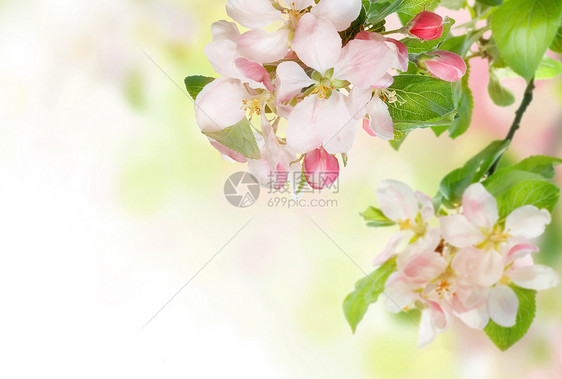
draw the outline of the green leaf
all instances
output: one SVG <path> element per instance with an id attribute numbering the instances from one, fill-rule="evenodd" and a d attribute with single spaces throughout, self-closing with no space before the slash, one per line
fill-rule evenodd
<path id="1" fill-rule="evenodd" d="M 370 6 L 367 10 L 367 24 L 376 24 L 382 21 L 389 15 L 397 10 L 405 0 L 380 0 L 376 2 L 371 2 Z"/>
<path id="2" fill-rule="evenodd" d="M 382 265 L 366 277 L 356 282 L 354 291 L 347 295 L 343 303 L 343 308 L 345 316 L 354 333 L 358 325 L 363 318 L 370 304 L 375 303 L 380 295 L 384 290 L 384 285 L 390 274 L 396 270 L 396 266 L 395 257 Z"/>
<path id="3" fill-rule="evenodd" d="M 562 74 L 562 63 L 549 57 L 545 55 L 541 60 L 535 74 L 535 80 L 540 80 L 551 79 L 561 74 Z M 518 78 L 521 76 L 516 73 L 509 67 L 504 67 L 494 70 L 499 78 Z"/>
<path id="4" fill-rule="evenodd" d="M 562 24 L 558 29 L 556 34 L 550 46 L 550 50 L 557 53 L 562 53 Z"/>
<path id="5" fill-rule="evenodd" d="M 504 174 L 507 174 L 512 171 L 517 170 L 525 171 L 535 173 L 540 175 L 548 179 L 553 178 L 555 174 L 554 167 L 555 165 L 562 164 L 562 158 L 540 155 L 535 155 L 527 158 L 514 165 L 498 170 L 495 174 L 490 177 L 490 179 L 496 176 L 500 176 Z"/>
<path id="6" fill-rule="evenodd" d="M 458 117 L 454 119 L 449 130 L 450 137 L 453 139 L 465 133 L 471 124 L 474 105 L 474 99 L 470 88 L 468 82 L 469 81 L 470 69 L 469 65 L 467 63 L 467 71 L 460 82 L 456 82 L 457 89 L 456 87 L 454 99 L 457 105 L 457 109 Z"/>
<path id="7" fill-rule="evenodd" d="M 478 2 L 485 5 L 492 6 L 497 6 L 502 4 L 503 0 L 475 0 Z"/>
<path id="8" fill-rule="evenodd" d="M 439 186 L 439 190 L 443 197 L 449 204 L 453 205 L 461 203 L 463 193 L 470 184 L 480 181 L 487 173 L 487 172 L 494 163 L 503 153 L 509 145 L 509 141 L 499 140 L 491 143 L 484 149 L 472 158 L 462 167 L 454 170 L 443 178 Z"/>
<path id="9" fill-rule="evenodd" d="M 197 75 L 198 76 L 189 76 L 184 79 L 185 87 L 194 101 L 198 95 L 205 86 L 215 80 L 215 78 Z"/>
<path id="10" fill-rule="evenodd" d="M 455 112 L 455 106 L 453 98 L 453 89 L 451 83 L 435 78 L 427 76 L 405 74 L 395 76 L 393 85 L 388 90 L 395 91 L 399 101 L 388 104 L 389 113 L 395 123 L 402 123 L 415 124 L 438 121 L 448 114 Z"/>
<path id="11" fill-rule="evenodd" d="M 440 43 L 444 41 L 448 34 L 452 26 L 456 22 L 447 16 L 443 21 L 443 31 L 441 37 L 437 39 L 433 40 L 421 40 L 418 38 L 408 37 L 401 40 L 407 48 L 409 54 L 417 54 L 433 50 L 438 47 Z"/>
<path id="12" fill-rule="evenodd" d="M 424 10 L 432 11 L 439 5 L 439 1 L 435 0 L 404 0 L 400 6 L 397 10 L 398 16 L 403 25 L 407 24 L 411 19 Z"/>
<path id="13" fill-rule="evenodd" d="M 460 10 L 460 9 L 465 7 L 466 5 L 466 0 L 441 0 L 440 4 L 438 5 L 453 10 Z"/>
<path id="14" fill-rule="evenodd" d="M 380 209 L 371 206 L 360 215 L 368 222 L 367 225 L 370 226 L 375 227 L 395 225 L 395 222 L 387 218 Z"/>
<path id="15" fill-rule="evenodd" d="M 234 125 L 215 132 L 202 132 L 207 136 L 250 159 L 260 159 L 261 155 L 248 119 L 244 119 Z"/>
<path id="16" fill-rule="evenodd" d="M 499 106 L 509 106 L 515 102 L 515 98 L 513 92 L 509 89 L 502 86 L 500 80 L 492 69 L 489 71 L 489 75 L 488 92 L 490 97 L 495 104 Z"/>
<path id="17" fill-rule="evenodd" d="M 490 320 L 488 324 L 484 329 L 485 332 L 492 341 L 500 350 L 505 351 L 522 338 L 528 331 L 535 316 L 536 308 L 535 298 L 536 294 L 536 290 L 525 289 L 512 284 L 510 286 L 516 294 L 519 301 L 519 306 L 516 318 L 516 324 L 512 327 L 507 328 L 498 325 L 494 322 Z"/>
<path id="18" fill-rule="evenodd" d="M 557 32 L 560 22 L 560 18 L 562 11 L 562 2 L 558 0 L 507 0 L 491 14 L 490 20 L 493 34 L 498 48 L 502 57 L 513 70 L 528 80 L 533 77 L 542 58 Z"/>
<path id="19" fill-rule="evenodd" d="M 513 186 L 508 190 L 497 196 L 498 210 L 501 219 L 506 217 L 514 210 L 525 205 L 533 205 L 540 209 L 546 209 L 551 213 L 559 199 L 559 194 L 560 190 L 554 184 L 541 180 L 527 180 Z"/>

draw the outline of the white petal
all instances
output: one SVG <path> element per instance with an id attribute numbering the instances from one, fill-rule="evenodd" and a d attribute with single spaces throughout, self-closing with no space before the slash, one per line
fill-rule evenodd
<path id="1" fill-rule="evenodd" d="M 505 327 L 511 327 L 515 325 L 516 321 L 516 317 L 519 305 L 519 301 L 514 291 L 509 287 L 505 285 L 495 285 L 490 292 L 488 300 L 488 309 L 490 317 L 496 324 Z"/>
<path id="2" fill-rule="evenodd" d="M 352 147 L 359 129 L 359 121 L 355 120 L 350 114 L 346 102 L 346 97 L 338 91 L 334 91 L 328 100 L 322 105 L 322 109 L 318 116 L 318 124 L 322 129 L 322 143 L 326 151 L 331 154 L 344 153 L 348 152 Z"/>
<path id="3" fill-rule="evenodd" d="M 551 222 L 551 217 L 549 212 L 544 209 L 539 210 L 537 207 L 531 205 L 527 205 L 516 209 L 506 218 L 505 228 L 507 232 L 513 235 L 528 238 L 534 238 L 539 236 L 544 233 L 545 226 Z"/>
<path id="4" fill-rule="evenodd" d="M 418 349 L 432 342 L 435 337 L 435 329 L 432 321 L 431 312 L 428 308 L 422 312 L 419 326 L 418 337 Z"/>
<path id="5" fill-rule="evenodd" d="M 430 302 L 430 306 L 432 321 L 437 331 L 441 332 L 447 328 L 449 323 L 449 315 L 445 310 L 439 303 L 435 302 Z"/>
<path id="6" fill-rule="evenodd" d="M 456 314 L 458 318 L 462 321 L 468 326 L 472 328 L 481 330 L 487 325 L 489 321 L 489 317 L 487 309 L 486 304 L 480 306 L 463 313 Z"/>
<path id="7" fill-rule="evenodd" d="M 308 66 L 318 71 L 323 74 L 329 69 L 334 67 L 340 56 L 342 44 L 341 38 L 335 28 L 327 21 L 321 18 L 316 18 L 311 14 L 307 12 L 300 20 L 296 28 L 294 38 L 292 42 L 292 47 L 302 61 Z"/>
<path id="8" fill-rule="evenodd" d="M 393 84 L 394 80 L 393 76 L 387 73 L 388 74 L 385 74 L 379 79 L 371 84 L 372 89 L 373 88 L 380 89 L 384 89 L 389 87 Z"/>
<path id="9" fill-rule="evenodd" d="M 316 5 L 314 0 L 291 0 L 290 3 L 294 4 L 294 9 L 298 10 L 302 10 L 310 6 Z"/>
<path id="10" fill-rule="evenodd" d="M 506 264 L 509 264 L 515 261 L 528 256 L 532 253 L 535 253 L 539 251 L 538 247 L 525 241 L 512 246 L 509 250 L 505 258 Z M 517 238 L 513 237 L 511 238 Z"/>
<path id="11" fill-rule="evenodd" d="M 211 30 L 213 42 L 214 41 L 227 39 L 232 41 L 237 42 L 240 35 L 240 33 L 236 23 L 232 22 L 229 22 L 225 20 L 221 20 L 216 22 L 211 25 Z"/>
<path id="12" fill-rule="evenodd" d="M 358 120 L 363 118 L 367 112 L 366 109 L 366 105 L 371 101 L 373 89 L 369 88 L 362 88 L 354 87 L 351 91 L 346 100 L 349 108 L 349 111 L 353 118 Z"/>
<path id="13" fill-rule="evenodd" d="M 237 46 L 236 42 L 226 39 L 214 41 L 205 46 L 204 51 L 214 70 L 221 75 L 232 78 L 239 78 L 240 73 L 235 64 L 235 59 L 240 56 L 237 51 Z"/>
<path id="14" fill-rule="evenodd" d="M 485 251 L 471 246 L 463 248 L 456 253 L 451 263 L 451 266 L 455 272 L 455 274 L 469 282 L 484 287 L 489 287 L 497 282 L 503 274 L 504 270 L 504 265 L 502 257 L 498 253 L 493 250 Z"/>
<path id="15" fill-rule="evenodd" d="M 531 266 L 526 266 L 514 268 L 509 274 L 512 281 L 519 286 L 525 288 L 537 290 L 545 290 L 557 286 L 560 282 L 560 278 L 556 272 L 550 267 L 542 265 L 533 265 Z"/>
<path id="16" fill-rule="evenodd" d="M 295 62 L 291 61 L 282 62 L 277 68 L 276 94 L 279 100 L 283 102 L 291 100 L 292 98 L 301 93 L 301 90 L 315 83 L 313 80 L 308 77 L 302 67 Z"/>
<path id="17" fill-rule="evenodd" d="M 338 31 L 342 31 L 348 28 L 353 21 L 359 16 L 361 9 L 361 0 L 321 0 L 312 10 L 313 14 L 318 17 L 322 17 L 330 21 Z"/>
<path id="18" fill-rule="evenodd" d="M 462 207 L 465 217 L 475 226 L 479 228 L 484 228 L 490 232 L 499 218 L 497 208 L 497 200 L 486 190 L 482 184 L 478 183 L 474 183 L 465 190 L 462 200 Z"/>
<path id="19" fill-rule="evenodd" d="M 439 218 L 441 232 L 445 240 L 452 245 L 456 247 L 468 247 L 482 242 L 485 238 L 482 232 L 471 223 L 462 215 L 452 215 Z"/>
<path id="20" fill-rule="evenodd" d="M 340 58 L 337 62 L 334 68 L 334 77 L 338 79 L 347 80 L 355 86 L 363 88 L 369 88 L 378 83 L 387 73 L 392 66 L 393 62 L 393 56 L 392 51 L 385 42 L 369 40 L 352 40 L 342 49 Z"/>
<path id="21" fill-rule="evenodd" d="M 375 95 L 366 107 L 367 114 L 369 114 L 370 120 L 370 128 L 374 135 L 384 140 L 394 140 L 394 130 L 393 121 L 388 110 L 387 104 L 380 99 L 379 96 Z"/>
<path id="22" fill-rule="evenodd" d="M 434 218 L 435 216 L 434 206 L 433 201 L 429 196 L 422 192 L 416 190 L 415 194 L 421 209 L 420 210 L 423 222 L 428 222 Z"/>
<path id="23" fill-rule="evenodd" d="M 226 7 L 227 14 L 238 23 L 248 28 L 260 28 L 265 27 L 277 21 L 283 21 L 282 14 L 274 8 L 269 0 L 228 0 Z"/>
<path id="24" fill-rule="evenodd" d="M 195 114 L 198 126 L 204 131 L 217 131 L 235 124 L 245 117 L 245 111 L 240 108 L 243 106 L 243 100 L 248 98 L 249 94 L 238 80 L 223 78 L 218 78 L 209 84 L 200 92 L 195 101 Z"/>
<path id="25" fill-rule="evenodd" d="M 393 180 L 382 181 L 376 191 L 380 206 L 385 216 L 394 221 L 414 220 L 418 212 L 418 204 L 414 192 L 407 184 Z"/>
<path id="26" fill-rule="evenodd" d="M 322 141 L 321 132 L 317 123 L 317 115 L 320 111 L 323 100 L 315 96 L 309 96 L 296 105 L 290 115 L 287 121 L 286 139 L 289 146 L 296 154 L 304 154 L 315 149 L 320 146 Z"/>
<path id="27" fill-rule="evenodd" d="M 238 43 L 238 52 L 243 56 L 258 63 L 272 63 L 285 57 L 289 50 L 288 41 L 288 29 L 283 29 L 273 32 L 268 32 L 262 29 L 255 29 L 246 32 L 240 36 Z"/>
<path id="28" fill-rule="evenodd" d="M 398 248 L 404 237 L 402 233 L 395 233 L 390 239 L 384 249 L 373 261 L 373 266 L 379 266 L 385 262 L 398 252 Z"/>
<path id="29" fill-rule="evenodd" d="M 401 271 L 405 277 L 409 281 L 414 285 L 420 287 L 424 285 L 439 276 L 444 271 L 448 264 L 440 254 L 433 252 L 422 252 L 411 256 L 408 260 L 405 266 Z"/>

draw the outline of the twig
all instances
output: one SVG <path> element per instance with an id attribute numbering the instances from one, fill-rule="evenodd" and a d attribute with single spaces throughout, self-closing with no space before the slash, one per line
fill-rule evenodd
<path id="1" fill-rule="evenodd" d="M 535 89 L 534 80 L 534 76 L 529 82 L 525 90 L 523 98 L 521 103 L 515 114 L 515 118 L 504 140 L 510 143 L 513 139 L 515 134 L 520 127 L 521 122 L 523 115 L 527 109 L 533 98 L 533 90 Z M 496 170 L 499 162 L 503 155 L 502 153 L 495 161 L 488 171 L 487 176 L 492 175 Z"/>

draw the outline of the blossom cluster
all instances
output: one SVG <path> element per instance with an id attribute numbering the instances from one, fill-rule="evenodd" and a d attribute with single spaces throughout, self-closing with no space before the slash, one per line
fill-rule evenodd
<path id="1" fill-rule="evenodd" d="M 559 284 L 560 280 L 556 272 L 549 267 L 533 263 L 533 254 L 539 252 L 538 247 L 530 241 L 541 235 L 551 220 L 549 211 L 528 204 L 513 210 L 507 217 L 499 219 L 497 200 L 479 183 L 471 184 L 463 194 L 462 205 L 449 214 L 436 213 L 432 199 L 421 192 L 415 192 L 405 183 L 389 180 L 381 183 L 377 191 L 380 207 L 385 216 L 399 225 L 401 231 L 393 236 L 383 251 L 375 260 L 375 265 L 379 265 L 391 259 L 395 259 L 397 270 L 390 275 L 385 283 L 386 307 L 391 312 L 400 312 L 404 310 L 419 309 L 422 315 L 419 327 L 418 344 L 422 346 L 432 341 L 436 333 L 445 331 L 454 316 L 473 329 L 484 329 L 490 320 L 503 327 L 515 326 L 519 302 L 512 285 L 527 289 L 544 290 Z"/>
<path id="2" fill-rule="evenodd" d="M 227 159 L 248 164 L 248 169 L 263 184 L 279 188 L 285 185 L 291 173 L 305 171 L 305 179 L 313 188 L 322 188 L 330 185 L 339 173 L 339 163 L 336 154 L 345 154 L 350 150 L 361 126 L 369 135 L 386 140 L 394 139 L 393 121 L 388 109 L 388 103 L 401 103 L 395 92 L 388 89 L 393 84 L 393 75 L 408 70 L 409 58 L 406 46 L 399 41 L 374 32 L 361 30 L 349 41 L 343 41 L 340 32 L 347 30 L 361 13 L 362 0 L 229 0 L 226 5 L 228 15 L 248 31 L 241 33 L 236 23 L 222 20 L 212 24 L 213 41 L 205 47 L 205 52 L 214 70 L 222 76 L 208 84 L 196 97 L 195 112 L 198 125 L 204 133 L 213 133 L 235 125 L 245 119 L 257 121 L 260 125 L 251 129 L 259 150 L 259 159 L 253 159 L 209 136 L 211 144 Z M 416 62 L 422 69 L 443 80 L 456 81 L 466 72 L 466 66 L 462 58 L 451 53 L 437 51 Z M 426 40 L 440 38 L 442 31 L 442 18 L 434 13 L 423 11 L 400 31 L 405 34 Z M 336 172 L 326 180 L 319 180 L 321 172 Z"/>

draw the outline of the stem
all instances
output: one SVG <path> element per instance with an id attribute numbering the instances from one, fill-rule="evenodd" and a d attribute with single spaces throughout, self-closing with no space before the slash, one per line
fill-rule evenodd
<path id="1" fill-rule="evenodd" d="M 534 76 L 529 82 L 525 90 L 523 98 L 521 103 L 515 114 L 515 118 L 504 140 L 510 143 L 513 139 L 517 131 L 520 127 L 521 122 L 523 115 L 527 109 L 533 98 L 533 90 L 535 89 L 534 80 Z M 488 171 L 487 176 L 492 175 L 496 170 L 499 162 L 503 154 L 496 159 L 496 160 L 493 164 Z"/>
<path id="2" fill-rule="evenodd" d="M 402 33 L 404 32 L 404 28 L 400 28 L 400 29 L 391 30 L 387 31 L 383 31 L 379 32 L 379 34 L 384 35 L 392 34 L 397 33 Z"/>

